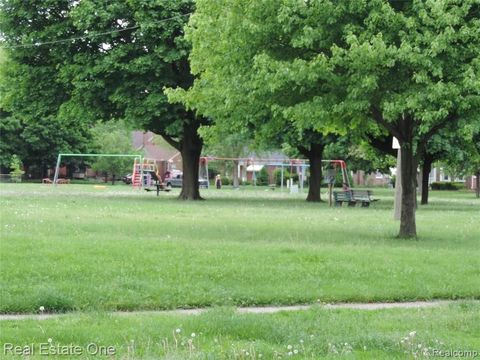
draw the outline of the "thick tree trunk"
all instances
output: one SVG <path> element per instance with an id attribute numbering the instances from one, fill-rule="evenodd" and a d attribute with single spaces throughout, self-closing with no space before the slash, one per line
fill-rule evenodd
<path id="1" fill-rule="evenodd" d="M 479 198 L 480 198 L 480 169 L 478 172 L 477 170 L 476 177 L 476 197 Z"/>
<path id="2" fill-rule="evenodd" d="M 309 189 L 306 201 L 313 202 L 321 202 L 321 192 L 322 170 L 322 158 L 323 154 L 324 146 L 319 144 L 312 144 L 308 155 L 310 166 L 310 174 Z"/>
<path id="3" fill-rule="evenodd" d="M 239 188 L 239 182 L 238 165 L 238 161 L 233 161 L 233 188 Z"/>
<path id="4" fill-rule="evenodd" d="M 429 190 L 429 175 L 431 171 L 432 166 L 433 158 L 427 154 L 425 154 L 425 157 L 422 168 L 422 174 L 421 195 L 421 204 L 424 205 L 428 204 Z"/>
<path id="5" fill-rule="evenodd" d="M 197 131 L 199 127 L 188 124 L 184 128 L 181 149 L 183 172 L 182 189 L 178 199 L 187 200 L 202 200 L 199 191 L 199 185 L 198 181 L 199 175 L 199 162 L 203 143 Z"/>
<path id="6" fill-rule="evenodd" d="M 411 142 L 402 143 L 401 156 L 401 171 L 402 193 L 400 227 L 399 238 L 409 238 L 416 237 L 415 205 L 416 199 L 416 173 L 417 163 L 414 154 L 413 147 Z"/>

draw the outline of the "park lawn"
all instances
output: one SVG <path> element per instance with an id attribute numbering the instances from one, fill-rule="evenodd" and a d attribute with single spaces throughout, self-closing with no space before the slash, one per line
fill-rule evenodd
<path id="1" fill-rule="evenodd" d="M 200 315 L 142 314 L 129 315 L 98 313 L 70 314 L 47 320 L 22 320 L 1 322 L 0 342 L 3 346 L 35 344 L 32 359 L 46 358 L 40 354 L 40 343 L 47 344 L 50 338 L 53 350 L 43 350 L 50 354 L 65 346 L 78 346 L 82 356 L 71 356 L 67 358 L 95 358 L 87 354 L 112 346 L 116 355 L 107 358 L 116 359 L 268 359 L 289 357 L 311 359 L 327 358 L 388 359 L 423 358 L 424 351 L 433 356 L 435 350 L 480 352 L 480 303 L 464 302 L 459 304 L 446 305 L 436 308 L 412 309 L 394 309 L 370 311 L 360 310 L 331 310 L 318 307 L 307 311 L 287 312 L 272 314 L 238 314 L 227 308 L 214 309 Z M 11 352 L 4 352 L 4 359 L 22 358 L 13 356 Z M 49 357 L 65 359 L 65 355 Z"/>
<path id="2" fill-rule="evenodd" d="M 310 204 L 303 200 L 304 195 L 293 195 L 262 189 L 233 191 L 229 189 L 201 191 L 207 201 L 193 203 L 176 201 L 177 190 L 157 197 L 152 193 L 141 192 L 121 185 L 99 189 L 89 185 L 66 185 L 55 188 L 38 184 L 2 184 L 0 190 L 1 219 L 0 270 L 0 313 L 35 313 L 41 305 L 49 312 L 123 310 L 148 310 L 213 306 L 289 304 L 324 302 L 363 302 L 432 299 L 480 299 L 480 201 L 468 192 L 432 192 L 432 203 L 417 212 L 419 241 L 396 239 L 399 223 L 392 220 L 392 191 L 387 189 L 374 190 L 381 200 L 369 208 L 329 208 L 327 204 Z"/>

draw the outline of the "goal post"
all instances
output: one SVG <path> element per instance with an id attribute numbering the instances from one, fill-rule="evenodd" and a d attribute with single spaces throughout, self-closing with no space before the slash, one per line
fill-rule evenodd
<path id="1" fill-rule="evenodd" d="M 59 173 L 60 166 L 62 158 L 69 157 L 128 157 L 134 159 L 138 159 L 138 163 L 142 163 L 143 159 L 144 158 L 140 155 L 128 154 L 88 154 L 76 153 L 78 154 L 72 153 L 59 153 L 57 160 L 53 182 L 53 183 L 56 187 L 58 181 Z"/>

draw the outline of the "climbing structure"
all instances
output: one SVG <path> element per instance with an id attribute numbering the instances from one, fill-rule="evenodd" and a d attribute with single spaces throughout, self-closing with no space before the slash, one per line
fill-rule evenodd
<path id="1" fill-rule="evenodd" d="M 143 179 L 143 186 L 150 186 L 152 182 L 152 177 L 151 173 L 157 173 L 157 168 L 155 160 L 145 158 L 142 160 L 135 158 L 134 163 L 132 174 L 132 186 L 135 188 L 142 188 L 142 177 Z"/>

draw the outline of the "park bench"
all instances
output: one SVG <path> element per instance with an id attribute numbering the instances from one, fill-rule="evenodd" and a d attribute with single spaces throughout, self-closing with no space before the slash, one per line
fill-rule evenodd
<path id="1" fill-rule="evenodd" d="M 351 190 L 352 194 L 352 196 L 355 202 L 360 202 L 362 207 L 369 207 L 370 203 L 373 202 L 378 201 L 378 199 L 374 199 L 372 198 L 373 192 L 370 190 Z"/>
<path id="2" fill-rule="evenodd" d="M 347 203 L 349 207 L 350 206 L 355 206 L 356 202 L 354 200 L 352 195 L 352 191 L 334 191 L 333 194 L 334 196 L 335 206 L 342 206 L 343 203 Z"/>
<path id="3" fill-rule="evenodd" d="M 373 194 L 371 190 L 348 190 L 346 191 L 335 191 L 334 194 L 335 206 L 342 206 L 343 202 L 348 203 L 348 206 L 354 206 L 360 202 L 362 207 L 369 207 L 370 203 L 373 202 L 378 201 L 378 199 L 373 199 L 372 196 Z"/>

